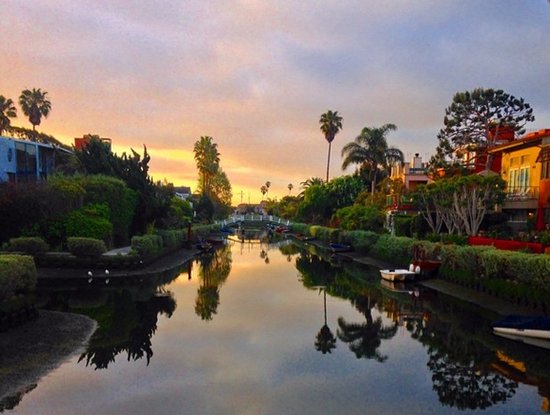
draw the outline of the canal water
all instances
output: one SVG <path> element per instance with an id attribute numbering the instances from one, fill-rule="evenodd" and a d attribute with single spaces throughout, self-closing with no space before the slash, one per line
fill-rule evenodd
<path id="1" fill-rule="evenodd" d="M 53 286 L 43 288 L 38 297 L 43 307 L 86 314 L 100 323 L 86 350 L 48 374 L 5 413 L 102 415 L 141 414 L 267 414 L 441 414 L 534 414 L 547 412 L 550 393 L 550 351 L 492 336 L 490 324 L 498 315 L 417 286 L 382 285 L 377 270 L 323 255 L 310 246 L 297 246 L 284 241 L 274 245 L 249 240 L 244 243 L 231 242 L 211 255 L 202 256 L 179 268 L 136 285 L 79 288 Z"/>

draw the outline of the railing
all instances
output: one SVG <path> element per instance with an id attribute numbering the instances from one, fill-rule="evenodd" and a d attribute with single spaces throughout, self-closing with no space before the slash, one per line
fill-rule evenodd
<path id="1" fill-rule="evenodd" d="M 534 186 L 520 186 L 516 187 L 508 187 L 506 190 L 506 200 L 519 200 L 538 199 L 539 192 L 539 188 Z"/>
<path id="2" fill-rule="evenodd" d="M 290 220 L 271 215 L 249 214 L 245 215 L 233 215 L 226 219 L 219 221 L 214 221 L 221 226 L 225 226 L 241 222 L 258 222 L 273 223 L 288 226 L 291 224 Z"/>

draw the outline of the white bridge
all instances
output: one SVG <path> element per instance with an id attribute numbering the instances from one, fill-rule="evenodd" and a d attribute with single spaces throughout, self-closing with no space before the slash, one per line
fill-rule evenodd
<path id="1" fill-rule="evenodd" d="M 287 226 L 291 224 L 290 220 L 281 218 L 276 216 L 270 215 L 246 214 L 248 215 L 233 215 L 223 220 L 219 221 L 215 221 L 215 224 L 219 224 L 221 227 L 236 224 L 250 222 L 270 224 L 275 224 Z"/>

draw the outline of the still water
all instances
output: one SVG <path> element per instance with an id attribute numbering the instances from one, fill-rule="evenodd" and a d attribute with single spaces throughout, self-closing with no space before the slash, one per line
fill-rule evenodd
<path id="1" fill-rule="evenodd" d="M 86 314 L 97 320 L 100 326 L 84 352 L 44 377 L 9 414 L 80 414 L 84 415 L 157 414 L 394 414 L 403 411 L 408 414 L 535 414 L 547 411 L 550 392 L 550 352 L 492 336 L 489 324 L 497 315 L 419 287 L 382 286 L 376 269 L 321 258 L 312 247 L 297 247 L 288 243 L 271 244 L 235 243 L 152 280 L 139 285 L 75 291 L 58 287 L 47 289 L 39 296 L 46 307 Z"/>

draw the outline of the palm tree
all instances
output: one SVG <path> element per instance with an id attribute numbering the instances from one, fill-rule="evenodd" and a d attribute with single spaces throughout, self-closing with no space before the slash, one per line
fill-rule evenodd
<path id="1" fill-rule="evenodd" d="M 36 126 L 40 125 L 42 116 L 47 117 L 51 109 L 51 102 L 46 98 L 47 92 L 40 89 L 33 89 L 31 90 L 26 89 L 22 92 L 19 98 L 19 103 L 25 115 L 26 115 L 33 126 L 33 131 L 36 131 Z"/>
<path id="2" fill-rule="evenodd" d="M 292 183 L 289 183 L 287 187 L 288 187 L 289 191 L 289 196 L 291 192 L 294 187 Z"/>
<path id="3" fill-rule="evenodd" d="M 213 178 L 219 170 L 220 154 L 217 149 L 217 145 L 210 136 L 201 136 L 199 140 L 194 145 L 194 158 L 196 162 L 200 177 L 199 187 L 203 194 L 208 194 L 211 190 L 211 182 Z"/>
<path id="4" fill-rule="evenodd" d="M 0 96 L 0 134 L 9 127 L 11 123 L 9 118 L 15 118 L 17 114 L 16 113 L 16 108 L 12 100 L 8 99 L 1 95 Z"/>
<path id="5" fill-rule="evenodd" d="M 321 351 L 323 354 L 330 353 L 332 349 L 336 348 L 336 338 L 331 331 L 327 324 L 326 298 L 326 287 L 323 288 L 324 306 L 324 324 L 321 328 L 316 337 L 315 346 L 316 350 Z"/>
<path id="6" fill-rule="evenodd" d="M 312 177 L 300 183 L 301 187 L 304 190 L 297 196 L 299 197 L 303 197 L 306 189 L 312 186 L 317 185 L 322 185 L 324 184 L 324 180 L 322 178 L 318 177 Z"/>
<path id="7" fill-rule="evenodd" d="M 342 165 L 342 169 L 346 169 L 351 164 L 355 164 L 370 170 L 370 178 L 373 194 L 376 186 L 376 177 L 381 167 L 387 171 L 392 164 L 396 162 L 402 163 L 404 160 L 403 152 L 397 148 L 388 146 L 385 134 L 398 128 L 393 124 L 386 124 L 381 127 L 364 127 L 360 135 L 356 137 L 354 141 L 347 144 L 342 148 L 341 154 L 344 159 Z"/>
<path id="8" fill-rule="evenodd" d="M 330 110 L 325 113 L 321 115 L 319 122 L 321 124 L 320 128 L 329 144 L 328 156 L 327 163 L 327 169 L 326 180 L 328 183 L 329 177 L 330 156 L 331 148 L 331 144 L 334 139 L 336 134 L 343 128 L 343 123 L 342 125 L 343 117 L 339 116 L 337 111 L 332 111 Z"/>
<path id="9" fill-rule="evenodd" d="M 260 190 L 262 194 L 262 199 L 268 191 L 267 187 L 266 185 L 262 185 L 260 188 Z"/>
<path id="10" fill-rule="evenodd" d="M 266 197 L 267 199 L 267 195 L 269 191 L 270 185 L 271 187 L 271 183 L 270 181 L 266 181 L 265 185 L 266 189 Z"/>

